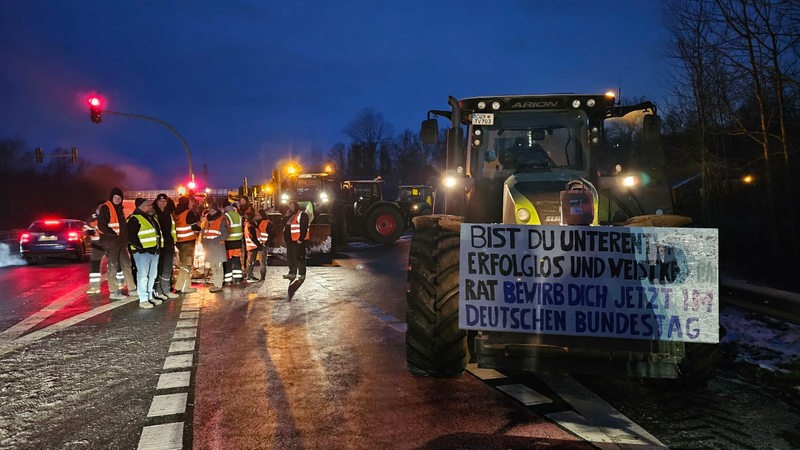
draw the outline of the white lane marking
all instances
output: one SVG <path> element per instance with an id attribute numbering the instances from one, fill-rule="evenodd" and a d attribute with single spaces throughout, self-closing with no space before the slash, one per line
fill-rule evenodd
<path id="1" fill-rule="evenodd" d="M 115 301 L 71 317 L 42 329 L 18 338 L 13 341 L 3 343 L 0 346 L 0 356 L 1 356 L 11 351 L 29 344 L 37 340 L 62 330 L 78 323 L 82 321 L 137 300 L 128 298 L 130 299 Z"/>
<path id="2" fill-rule="evenodd" d="M 620 446 L 613 442 L 610 436 L 606 435 L 602 429 L 589 423 L 579 414 L 573 411 L 562 411 L 544 415 L 550 420 L 598 448 L 602 450 L 621 450 Z"/>
<path id="3" fill-rule="evenodd" d="M 199 310 L 195 311 L 181 312 L 179 316 L 179 319 L 198 318 L 199 316 Z"/>
<path id="4" fill-rule="evenodd" d="M 508 378 L 505 375 L 493 369 L 479 368 L 476 363 L 471 363 L 466 365 L 466 370 L 479 378 L 483 380 L 488 380 Z"/>
<path id="5" fill-rule="evenodd" d="M 198 322 L 198 318 L 194 318 L 190 319 L 181 319 L 177 321 L 176 328 L 193 328 L 197 327 Z"/>
<path id="6" fill-rule="evenodd" d="M 169 423 L 144 427 L 137 448 L 139 450 L 179 450 L 183 448 L 183 434 L 184 422 L 177 422 L 175 423 Z"/>
<path id="7" fill-rule="evenodd" d="M 160 375 L 156 390 L 161 390 L 182 387 L 187 387 L 190 385 L 191 373 L 190 371 L 179 372 L 165 373 Z"/>
<path id="8" fill-rule="evenodd" d="M 0 339 L 13 340 L 25 333 L 28 330 L 34 327 L 68 304 L 80 297 L 85 291 L 88 285 L 81 285 L 81 286 L 66 294 L 49 304 L 37 312 L 28 317 L 17 324 L 0 333 Z"/>
<path id="9" fill-rule="evenodd" d="M 188 368 L 192 367 L 193 359 L 193 354 L 180 354 L 178 355 L 172 355 L 167 357 L 164 364 L 163 369 L 165 370 L 183 368 Z"/>
<path id="10" fill-rule="evenodd" d="M 195 340 L 176 340 L 171 343 L 168 352 L 171 353 L 190 352 L 194 351 L 195 345 Z"/>
<path id="11" fill-rule="evenodd" d="M 186 328 L 182 329 L 176 329 L 176 330 L 173 336 L 173 339 L 180 339 L 195 338 L 196 336 L 196 329 L 192 328 Z"/>
<path id="12" fill-rule="evenodd" d="M 154 397 L 147 415 L 148 418 L 168 415 L 181 414 L 185 413 L 188 394 L 186 393 L 178 393 L 174 394 L 156 395 Z"/>
<path id="13" fill-rule="evenodd" d="M 514 398 L 526 406 L 530 406 L 548 403 L 552 403 L 552 400 L 544 395 L 522 384 L 508 384 L 506 385 L 495 386 L 496 388 Z"/>
<path id="14" fill-rule="evenodd" d="M 591 425 L 596 427 L 614 443 L 624 448 L 669 450 L 666 446 L 639 425 L 629 419 L 616 409 L 570 376 L 565 374 L 536 374 L 544 382 L 560 397 L 574 408 Z M 596 436 L 588 442 L 604 442 L 602 436 Z"/>

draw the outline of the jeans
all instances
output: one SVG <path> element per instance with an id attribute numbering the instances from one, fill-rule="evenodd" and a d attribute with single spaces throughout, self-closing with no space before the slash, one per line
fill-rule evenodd
<path id="1" fill-rule="evenodd" d="M 158 274 L 158 254 L 144 253 L 134 253 L 133 255 L 137 268 L 137 289 L 139 296 L 139 302 L 146 302 L 151 299 L 151 287 Z"/>
<path id="2" fill-rule="evenodd" d="M 161 250 L 158 256 L 158 276 L 155 281 L 154 285 L 154 289 L 157 293 L 166 294 L 171 293 L 171 283 L 173 271 L 173 263 L 175 252 L 174 247 L 170 246 L 161 248 Z"/>

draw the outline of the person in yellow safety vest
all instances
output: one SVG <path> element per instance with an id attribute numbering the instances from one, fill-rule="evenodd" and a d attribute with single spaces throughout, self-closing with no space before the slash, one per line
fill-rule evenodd
<path id="1" fill-rule="evenodd" d="M 90 239 L 90 248 L 91 246 L 90 259 L 89 288 L 86 294 L 96 294 L 100 293 L 101 277 L 101 263 L 105 252 L 100 242 L 100 233 L 97 228 L 100 206 L 104 204 L 104 201 L 99 201 L 92 215 L 86 220 L 86 225 L 84 225 L 84 232 Z"/>
<path id="2" fill-rule="evenodd" d="M 163 242 L 161 230 L 158 222 L 155 217 L 152 201 L 144 198 L 137 198 L 135 202 L 136 208 L 127 221 L 128 241 L 137 269 L 137 288 L 139 296 L 139 307 L 144 308 L 150 308 L 161 303 L 161 299 L 153 296 L 152 287 L 155 279 L 158 275 L 158 258 Z"/>
<path id="3" fill-rule="evenodd" d="M 205 253 L 205 260 L 210 266 L 212 287 L 208 289 L 210 293 L 222 291 L 224 270 L 223 265 L 227 260 L 227 253 L 225 247 L 226 239 L 229 235 L 227 221 L 216 203 L 212 200 L 209 204 L 207 213 L 202 218 L 203 228 L 201 243 Z"/>
<path id="4" fill-rule="evenodd" d="M 250 282 L 261 281 L 265 279 L 266 274 L 268 247 L 270 236 L 274 235 L 274 226 L 268 218 L 266 211 L 262 209 L 257 210 L 253 220 L 248 220 L 248 224 L 245 230 L 245 242 L 248 253 L 246 281 Z M 254 278 L 253 273 L 254 265 L 258 261 L 260 271 L 260 279 Z"/>
<path id="5" fill-rule="evenodd" d="M 241 254 L 243 239 L 243 222 L 242 218 L 236 210 L 234 206 L 230 204 L 224 208 L 224 217 L 226 218 L 229 231 L 229 235 L 225 240 L 225 246 L 227 254 L 227 261 L 224 265 L 225 270 L 224 281 L 224 285 L 240 284 L 243 280 L 243 276 Z"/>
<path id="6" fill-rule="evenodd" d="M 127 298 L 122 291 L 122 284 L 116 275 L 121 272 L 127 285 L 129 296 L 137 297 L 136 284 L 133 276 L 131 263 L 127 247 L 127 227 L 121 225 L 125 218 L 122 205 L 123 199 L 123 192 L 115 186 L 110 192 L 108 200 L 99 207 L 97 228 L 100 233 L 100 243 L 104 250 L 107 258 L 107 276 L 110 295 L 110 300 L 119 300 Z"/>
<path id="7" fill-rule="evenodd" d="M 309 219 L 308 215 L 305 211 L 300 209 L 297 201 L 290 201 L 288 206 L 286 223 L 284 227 L 284 238 L 287 249 L 287 261 L 289 268 L 289 273 L 282 277 L 293 282 L 297 274 L 299 280 L 304 280 L 306 273 L 306 243 L 309 237 Z"/>
<path id="8" fill-rule="evenodd" d="M 179 264 L 179 272 L 175 284 L 175 290 L 180 293 L 187 294 L 198 291 L 191 286 L 192 270 L 194 263 L 195 248 L 198 235 L 201 230 L 199 223 L 201 219 L 200 215 L 195 211 L 194 204 L 194 199 L 188 196 L 183 196 L 179 198 L 177 206 L 172 214 L 175 222 L 176 238 L 176 247 L 178 252 Z"/>

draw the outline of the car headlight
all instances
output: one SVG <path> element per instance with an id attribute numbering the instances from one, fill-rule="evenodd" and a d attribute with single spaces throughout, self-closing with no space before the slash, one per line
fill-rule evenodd
<path id="1" fill-rule="evenodd" d="M 529 210 L 525 208 L 518 208 L 516 212 L 517 218 L 519 221 L 525 223 L 529 221 L 531 217 L 531 214 Z"/>

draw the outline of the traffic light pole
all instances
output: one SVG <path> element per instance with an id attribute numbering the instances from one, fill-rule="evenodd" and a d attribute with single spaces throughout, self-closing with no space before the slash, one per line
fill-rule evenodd
<path id="1" fill-rule="evenodd" d="M 136 114 L 127 113 L 104 110 L 102 112 L 106 114 L 110 114 L 146 120 L 157 123 L 164 126 L 177 136 L 183 145 L 187 155 L 189 168 L 189 173 L 191 181 L 195 180 L 193 169 L 191 153 L 187 142 L 184 138 L 173 126 L 162 120 L 154 117 Z"/>

